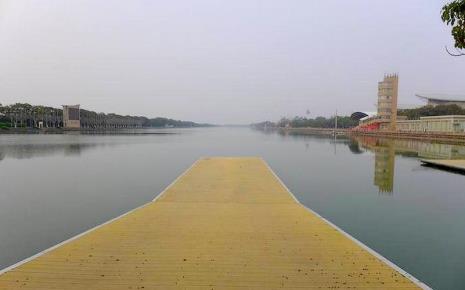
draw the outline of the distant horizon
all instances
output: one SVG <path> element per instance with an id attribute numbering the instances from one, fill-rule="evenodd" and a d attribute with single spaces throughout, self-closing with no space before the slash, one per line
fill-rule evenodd
<path id="1" fill-rule="evenodd" d="M 271 122 L 276 122 L 280 119 L 272 120 L 259 120 L 255 122 L 245 123 L 211 123 L 200 121 L 196 121 L 180 119 L 173 118 L 169 116 L 158 116 L 142 115 L 126 114 L 115 112 L 102 112 L 98 111 L 82 106 L 82 104 L 69 104 L 57 106 L 53 105 L 46 105 L 40 104 L 26 103 L 33 106 L 41 106 L 53 108 L 58 109 L 62 109 L 62 106 L 70 106 L 79 105 L 81 110 L 92 111 L 98 113 L 111 114 L 115 114 L 124 116 L 143 117 L 151 119 L 156 118 L 161 118 L 172 119 L 180 121 L 189 121 L 194 122 L 198 124 L 204 124 L 220 126 L 246 126 L 255 123 L 270 121 Z M 18 103 L 25 104 L 24 102 L 18 102 L 9 104 L 0 103 L 2 106 L 6 106 L 13 105 Z M 322 115 L 318 115 L 312 118 L 322 117 L 329 118 L 335 117 L 334 115 L 326 116 Z M 302 115 L 295 115 L 290 118 L 297 117 L 306 117 Z M 348 114 L 343 116 L 349 116 Z"/>
<path id="2" fill-rule="evenodd" d="M 314 116 L 309 116 L 305 114 L 290 116 L 283 116 L 273 120 L 259 120 L 247 123 L 213 123 L 202 121 L 193 120 L 185 119 L 179 119 L 168 116 L 160 115 L 161 116 L 145 115 L 139 115 L 114 112 L 105 112 L 97 111 L 87 107 L 83 106 L 78 103 L 73 104 L 65 104 L 69 106 L 74 105 L 79 105 L 81 109 L 94 112 L 108 114 L 115 114 L 124 116 L 143 117 L 150 119 L 159 118 L 170 119 L 180 121 L 186 121 L 193 122 L 199 124 L 204 124 L 216 126 L 247 126 L 253 124 L 265 122 L 278 122 L 280 119 L 285 118 L 291 119 L 296 117 L 300 117 L 310 119 L 314 119 L 320 117 L 328 118 L 329 119 L 334 117 L 336 112 L 329 115 L 317 114 Z M 409 109 L 421 107 L 428 105 L 424 103 L 412 105 L 412 107 L 404 106 L 401 104 L 399 104 L 398 109 Z M 34 106 L 40 106 L 49 107 L 57 109 L 61 109 L 64 104 L 59 106 L 30 103 L 26 103 L 28 104 Z M 350 117 L 350 115 L 356 111 L 354 111 L 347 114 L 338 114 L 339 117 Z M 0 105 L 5 106 L 13 105 L 17 103 L 24 103 L 26 102 L 17 102 L 8 104 L 0 102 Z M 376 113 L 376 108 L 372 111 L 363 111 L 366 112 L 371 112 Z M 423 93 L 423 95 L 433 95 L 431 94 L 427 94 Z M 458 95 L 453 95 L 456 97 Z"/>

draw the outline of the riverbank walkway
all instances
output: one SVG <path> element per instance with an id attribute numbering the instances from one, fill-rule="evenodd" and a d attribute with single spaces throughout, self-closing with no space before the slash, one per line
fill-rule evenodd
<path id="1" fill-rule="evenodd" d="M 455 170 L 465 172 L 465 160 L 449 160 L 443 159 L 445 160 L 427 159 L 423 159 L 420 161 L 425 164 L 439 167 L 447 169 Z"/>
<path id="2" fill-rule="evenodd" d="M 201 158 L 160 195 L 156 200 L 48 250 L 10 268 L 0 276 L 0 289 L 107 289 L 314 289 L 318 288 L 343 289 L 354 288 L 377 289 L 415 289 L 427 287 L 332 225 L 328 222 L 299 203 L 274 174 L 261 158 L 221 158 Z"/>

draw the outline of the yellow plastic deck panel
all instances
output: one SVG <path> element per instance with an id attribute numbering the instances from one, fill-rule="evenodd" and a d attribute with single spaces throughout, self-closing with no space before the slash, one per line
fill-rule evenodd
<path id="1" fill-rule="evenodd" d="M 428 159 L 422 159 L 421 161 L 426 164 L 438 166 L 447 168 L 457 170 L 465 171 L 465 160 L 448 160 Z"/>
<path id="2" fill-rule="evenodd" d="M 316 288 L 415 289 L 419 287 L 296 201 L 260 158 L 206 158 L 199 161 L 156 200 L 124 216 L 85 234 L 7 272 L 0 276 L 0 289 L 247 289 L 311 289 Z"/>

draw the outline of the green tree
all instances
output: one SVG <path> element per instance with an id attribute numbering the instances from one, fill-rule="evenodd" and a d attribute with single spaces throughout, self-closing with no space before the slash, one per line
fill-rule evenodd
<path id="1" fill-rule="evenodd" d="M 452 26 L 451 33 L 453 37 L 455 42 L 455 47 L 458 53 L 452 53 L 446 48 L 447 52 L 451 55 L 456 56 L 461 56 L 465 55 L 464 48 L 465 50 L 465 0 L 455 0 L 443 6 L 441 13 L 441 17 L 444 23 L 448 25 Z"/>
<path id="2" fill-rule="evenodd" d="M 410 109 L 398 109 L 398 115 L 405 116 L 410 120 L 418 119 L 421 117 L 431 116 L 450 115 L 465 115 L 465 110 L 457 105 L 453 104 L 449 105 L 441 105 L 433 106 L 429 105 L 418 108 Z"/>
<path id="3" fill-rule="evenodd" d="M 293 128 L 311 127 L 312 128 L 335 128 L 335 117 L 326 118 L 321 116 L 316 117 L 315 119 L 310 118 L 306 118 L 299 116 L 297 116 L 290 120 L 285 118 L 283 118 L 276 124 L 280 127 L 284 127 L 288 124 Z M 358 120 L 353 120 L 348 116 L 338 116 L 338 128 L 349 128 L 354 127 L 358 125 Z"/>

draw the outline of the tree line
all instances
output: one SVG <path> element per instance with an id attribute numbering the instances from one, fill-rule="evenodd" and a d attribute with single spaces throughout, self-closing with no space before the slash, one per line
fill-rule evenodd
<path id="1" fill-rule="evenodd" d="M 326 118 L 321 116 L 314 118 L 308 118 L 297 116 L 293 118 L 281 118 L 279 121 L 275 122 L 268 121 L 252 124 L 253 127 L 262 129 L 267 128 L 289 127 L 296 128 L 308 127 L 315 128 L 335 128 L 335 117 Z M 455 104 L 451 104 L 449 105 L 435 105 L 437 106 L 427 105 L 422 107 L 410 109 L 398 109 L 398 116 L 405 116 L 410 120 L 415 120 L 421 117 L 448 115 L 465 115 L 465 109 Z M 348 116 L 337 116 L 337 128 L 349 128 L 356 127 L 359 123 L 359 121 L 353 119 Z"/>
<path id="2" fill-rule="evenodd" d="M 38 105 L 37 107 L 26 103 L 16 103 L 11 105 L 5 106 L 0 105 L 0 128 L 19 127 L 29 127 L 31 128 L 38 127 L 40 122 L 47 127 L 62 127 L 62 117 L 63 113 L 61 109 Z"/>
<path id="3" fill-rule="evenodd" d="M 41 127 L 48 128 L 59 128 L 63 127 L 63 111 L 62 109 L 38 105 L 33 105 L 25 103 L 18 103 L 5 106 L 0 105 L 0 128 L 37 128 Z M 80 120 L 82 128 L 91 129 L 133 128 L 160 127 L 203 127 L 212 125 L 159 117 L 151 118 L 143 116 L 138 116 L 122 115 L 111 113 L 107 114 L 83 109 L 80 109 Z"/>
<path id="4" fill-rule="evenodd" d="M 415 120 L 421 117 L 433 116 L 450 115 L 465 115 L 465 110 L 459 106 L 454 104 L 448 105 L 435 105 L 437 106 L 427 105 L 422 107 L 410 109 L 398 109 L 398 116 L 406 116 L 410 120 Z"/>
<path id="5" fill-rule="evenodd" d="M 335 117 L 326 118 L 326 117 L 319 116 L 315 118 L 308 118 L 297 116 L 293 118 L 281 118 L 279 121 L 275 122 L 268 121 L 252 124 L 253 127 L 260 128 L 274 128 L 278 127 L 285 128 L 283 127 L 301 128 L 305 127 L 318 128 L 334 128 L 336 124 L 336 120 Z M 358 121 L 350 118 L 350 116 L 337 116 L 337 128 L 350 128 L 354 127 L 358 125 Z"/>

